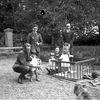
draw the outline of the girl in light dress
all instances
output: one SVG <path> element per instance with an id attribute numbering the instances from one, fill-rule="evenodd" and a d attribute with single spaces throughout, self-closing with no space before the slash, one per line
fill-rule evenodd
<path id="1" fill-rule="evenodd" d="M 62 62 L 61 63 L 61 67 L 63 72 L 67 71 L 70 72 L 70 63 L 70 57 L 73 57 L 73 55 L 70 55 L 69 48 L 70 48 L 70 44 L 66 43 L 63 45 L 62 54 L 59 59 L 62 61 Z M 64 63 L 63 64 L 63 60 L 65 62 L 67 63 Z M 69 62 L 68 64 L 67 62 Z"/>

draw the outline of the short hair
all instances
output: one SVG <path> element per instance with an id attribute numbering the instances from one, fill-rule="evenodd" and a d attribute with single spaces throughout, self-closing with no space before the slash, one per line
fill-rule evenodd
<path id="1" fill-rule="evenodd" d="M 62 45 L 64 46 L 68 46 L 70 49 L 70 44 L 66 42 Z"/>
<path id="2" fill-rule="evenodd" d="M 29 46 L 31 47 L 31 44 L 27 43 L 26 42 L 23 46 L 24 51 L 28 45 Z"/>
<path id="3" fill-rule="evenodd" d="M 58 48 L 60 49 L 59 45 L 58 47 L 57 45 L 55 49 Z"/>
<path id="4" fill-rule="evenodd" d="M 59 46 L 58 45 L 55 49 L 55 50 L 59 49 L 60 50 Z"/>
<path id="5" fill-rule="evenodd" d="M 27 43 L 25 43 L 25 46 L 31 46 L 31 44 Z"/>
<path id="6" fill-rule="evenodd" d="M 38 27 L 38 25 L 36 24 L 34 24 L 33 27 Z"/>
<path id="7" fill-rule="evenodd" d="M 70 26 L 71 28 L 71 24 L 69 23 L 67 23 L 66 26 Z"/>

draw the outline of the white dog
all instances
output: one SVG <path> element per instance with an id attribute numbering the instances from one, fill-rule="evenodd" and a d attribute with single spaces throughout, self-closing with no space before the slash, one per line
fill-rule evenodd
<path id="1" fill-rule="evenodd" d="M 35 55 L 33 55 L 31 56 L 32 60 L 31 62 L 30 60 L 30 64 L 31 64 L 35 67 L 31 67 L 30 74 L 29 72 L 30 80 L 31 81 L 32 81 L 32 77 L 34 73 L 36 77 L 38 76 L 38 72 L 37 71 L 41 69 L 40 66 L 41 68 L 40 64 L 43 62 Z"/>

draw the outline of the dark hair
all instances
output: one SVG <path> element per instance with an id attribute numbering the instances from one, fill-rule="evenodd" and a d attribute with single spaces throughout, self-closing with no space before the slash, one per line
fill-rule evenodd
<path id="1" fill-rule="evenodd" d="M 55 49 L 57 48 L 61 48 L 58 46 L 56 46 Z"/>
<path id="2" fill-rule="evenodd" d="M 23 46 L 23 50 L 26 50 L 26 47 L 29 45 L 31 48 L 31 44 L 27 43 L 26 42 Z"/>
<path id="3" fill-rule="evenodd" d="M 37 26 L 39 25 L 35 24 L 31 27 L 39 27 Z"/>

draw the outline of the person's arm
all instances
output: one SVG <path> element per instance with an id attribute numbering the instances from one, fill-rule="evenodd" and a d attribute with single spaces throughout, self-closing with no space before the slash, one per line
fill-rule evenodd
<path id="1" fill-rule="evenodd" d="M 66 36 L 64 31 L 62 34 L 62 39 L 63 45 L 66 39 Z"/>
<path id="2" fill-rule="evenodd" d="M 22 54 L 21 53 L 18 57 L 18 59 L 21 65 L 22 64 L 23 65 L 32 67 L 32 63 L 31 65 L 28 61 L 27 63 L 25 56 Z"/>
<path id="3" fill-rule="evenodd" d="M 69 55 L 69 57 L 75 57 L 73 55 Z"/>
<path id="4" fill-rule="evenodd" d="M 28 34 L 27 43 L 30 43 L 30 33 Z"/>
<path id="5" fill-rule="evenodd" d="M 62 54 L 59 58 L 59 60 L 62 60 L 63 58 Z"/>
<path id="6" fill-rule="evenodd" d="M 52 65 L 51 59 L 49 59 L 48 63 L 49 61 L 49 65 Z"/>
<path id="7" fill-rule="evenodd" d="M 43 43 L 43 39 L 40 33 L 39 36 L 40 43 Z"/>

